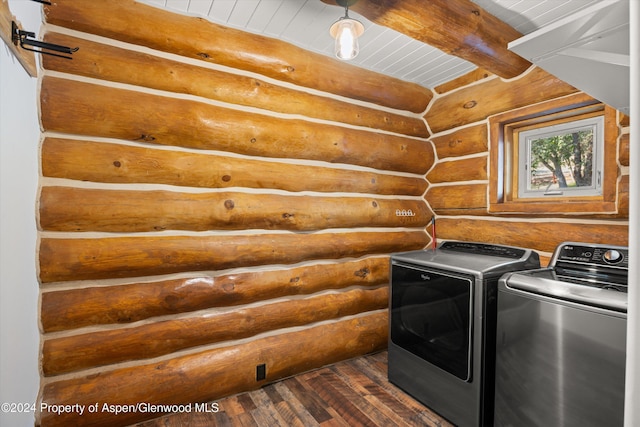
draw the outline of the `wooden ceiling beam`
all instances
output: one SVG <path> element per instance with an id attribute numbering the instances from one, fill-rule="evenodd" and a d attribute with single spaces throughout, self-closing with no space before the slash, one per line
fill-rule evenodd
<path id="1" fill-rule="evenodd" d="M 478 5 L 469 0 L 359 0 L 349 8 L 375 23 L 387 27 L 453 55 L 461 58 L 504 78 L 512 78 L 520 74 L 530 67 L 531 63 L 507 49 L 508 43 L 522 36 L 517 30 L 487 12 Z M 337 0 L 320 0 L 327 4 L 337 5 Z"/>

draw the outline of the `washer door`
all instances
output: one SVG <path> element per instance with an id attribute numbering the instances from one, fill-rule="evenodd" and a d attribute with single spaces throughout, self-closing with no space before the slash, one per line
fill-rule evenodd
<path id="1" fill-rule="evenodd" d="M 397 345 L 465 381 L 471 381 L 472 375 L 471 364 L 472 320 L 473 277 L 466 276 L 398 263 L 392 263 L 390 340 Z"/>

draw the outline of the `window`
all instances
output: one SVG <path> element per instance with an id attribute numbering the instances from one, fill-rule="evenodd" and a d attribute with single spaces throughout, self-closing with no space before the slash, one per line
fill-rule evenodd
<path id="1" fill-rule="evenodd" d="M 617 163 L 616 159 L 618 131 L 615 110 L 584 94 L 578 94 L 490 117 L 490 178 L 489 211 L 496 213 L 590 213 L 615 212 L 615 203 L 617 184 Z"/>
<path id="2" fill-rule="evenodd" d="M 604 135 L 604 117 L 600 115 L 592 118 L 576 120 L 572 117 L 558 124 L 525 130 L 514 130 L 514 136 L 517 140 L 520 161 L 518 165 L 518 198 L 577 196 L 597 196 L 602 194 L 602 179 Z"/>

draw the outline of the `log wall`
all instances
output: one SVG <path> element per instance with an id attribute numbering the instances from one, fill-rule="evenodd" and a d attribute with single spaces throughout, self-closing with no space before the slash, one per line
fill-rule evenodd
<path id="1" fill-rule="evenodd" d="M 136 410 L 138 404 L 185 404 L 210 401 L 336 361 L 385 348 L 387 340 L 388 266 L 390 252 L 423 248 L 432 242 L 425 228 L 434 213 L 423 198 L 428 185 L 425 175 L 435 162 L 435 151 L 422 113 L 433 96 L 431 90 L 362 70 L 278 41 L 221 27 L 197 18 L 179 16 L 127 0 L 96 2 L 92 0 L 60 0 L 45 8 L 45 41 L 79 48 L 71 60 L 44 56 L 40 92 L 41 125 L 43 130 L 38 215 L 42 386 L 37 421 L 42 426 L 93 425 L 127 425 L 159 416 L 160 412 Z M 98 402 L 98 410 L 57 414 L 48 405 L 89 405 Z M 127 405 L 128 412 L 116 415 L 108 405 Z M 260 364 L 267 370 L 265 379 L 256 377 Z"/>
<path id="2" fill-rule="evenodd" d="M 614 138 L 606 143 L 616 144 L 617 158 L 607 166 L 614 169 L 612 175 L 616 182 L 613 209 L 605 213 L 577 212 L 561 199 L 552 211 L 538 210 L 516 214 L 512 213 L 498 214 L 489 212 L 490 163 L 492 154 L 489 142 L 491 129 L 489 118 L 494 115 L 509 112 L 546 101 L 557 100 L 579 93 L 576 89 L 536 67 L 532 67 L 529 71 L 514 79 L 508 80 L 485 74 L 479 78 L 475 72 L 467 79 L 463 78 L 437 89 L 438 95 L 424 116 L 433 134 L 431 138 L 437 152 L 435 165 L 427 174 L 429 185 L 425 198 L 437 216 L 437 238 L 444 240 L 460 240 L 488 242 L 533 248 L 539 252 L 543 265 L 547 262 L 556 246 L 564 241 L 573 241 L 628 245 L 629 122 L 627 117 L 618 112 L 612 115 L 614 123 L 606 123 L 614 132 Z"/>
<path id="3" fill-rule="evenodd" d="M 71 61 L 44 55 L 40 95 L 42 129 L 41 180 L 38 211 L 39 237 L 40 321 L 42 341 L 39 425 L 127 425 L 159 416 L 159 412 L 138 410 L 137 404 L 185 404 L 210 401 L 336 361 L 386 347 L 389 253 L 430 246 L 432 237 L 424 230 L 435 213 L 439 239 L 492 242 L 534 248 L 546 260 L 558 243 L 567 240 L 627 244 L 628 223 L 629 119 L 618 114 L 616 211 L 607 214 L 489 213 L 490 116 L 577 93 L 576 89 L 535 68 L 508 81 L 480 70 L 431 90 L 362 70 L 278 41 L 225 28 L 197 18 L 173 15 L 133 1 L 59 0 L 45 8 L 45 41 L 80 47 Z M 100 403 L 95 412 L 55 414 L 46 405 L 87 405 Z M 108 409 L 116 403 L 132 410 L 117 415 Z M 257 379 L 257 366 L 265 365 L 266 378 Z"/>

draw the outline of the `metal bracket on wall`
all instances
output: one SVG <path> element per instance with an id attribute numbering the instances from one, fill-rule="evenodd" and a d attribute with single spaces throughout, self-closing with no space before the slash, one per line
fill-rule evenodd
<path id="1" fill-rule="evenodd" d="M 38 53 L 51 55 L 67 59 L 72 59 L 71 54 L 79 49 L 78 47 L 74 48 L 70 48 L 65 46 L 44 42 L 30 38 L 35 37 L 35 33 L 21 30 L 16 23 L 12 20 L 12 40 L 15 45 L 19 44 L 23 49 Z M 58 53 L 54 53 L 49 51 L 60 52 Z M 66 56 L 59 53 L 67 54 Z"/>
<path id="2" fill-rule="evenodd" d="M 9 9 L 8 0 L 0 0 L 0 37 L 7 46 L 13 55 L 24 68 L 31 77 L 37 77 L 37 67 L 34 53 L 19 48 L 13 43 L 12 36 L 12 21 L 18 22 Z"/>

